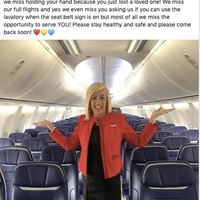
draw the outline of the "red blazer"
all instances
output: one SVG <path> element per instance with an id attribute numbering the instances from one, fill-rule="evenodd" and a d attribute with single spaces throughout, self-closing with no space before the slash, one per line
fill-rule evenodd
<path id="1" fill-rule="evenodd" d="M 115 176 L 120 173 L 122 168 L 121 149 L 122 139 L 133 145 L 139 147 L 144 147 L 149 141 L 158 127 L 157 125 L 153 125 L 148 121 L 146 125 L 141 134 L 137 134 L 131 127 L 127 122 L 124 115 L 115 113 L 108 113 L 105 117 L 98 122 L 100 131 L 101 148 L 102 156 L 102 160 L 105 179 L 110 178 Z M 89 141 L 91 132 L 94 124 L 96 122 L 96 118 L 92 117 L 89 121 L 84 121 L 85 115 L 82 115 L 79 119 L 77 125 L 74 130 L 70 137 L 65 136 L 56 129 L 53 130 L 50 135 L 52 139 L 58 143 L 62 147 L 66 150 L 71 150 L 76 148 L 80 143 L 81 149 L 81 154 L 79 164 L 79 168 L 83 175 L 87 175 L 87 167 L 88 145 Z"/>

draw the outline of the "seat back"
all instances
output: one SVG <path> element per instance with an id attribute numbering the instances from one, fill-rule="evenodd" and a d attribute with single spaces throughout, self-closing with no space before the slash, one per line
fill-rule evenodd
<path id="1" fill-rule="evenodd" d="M 188 129 L 184 126 L 174 126 L 170 128 L 169 131 L 170 131 L 174 134 L 172 135 L 180 135 L 183 130 L 187 130 Z"/>
<path id="2" fill-rule="evenodd" d="M 159 124 L 160 131 L 161 130 L 169 130 L 170 128 L 175 126 L 176 125 L 171 123 L 167 123 L 165 124 Z"/>
<path id="3" fill-rule="evenodd" d="M 199 130 L 197 129 L 189 129 L 187 130 L 183 130 L 180 135 L 185 136 L 190 139 L 191 143 L 197 143 L 197 142 L 199 139 Z"/>
<path id="4" fill-rule="evenodd" d="M 134 146 L 126 142 L 125 143 L 123 147 L 124 154 L 123 155 L 123 167 L 122 171 L 123 187 L 123 191 L 124 195 L 127 195 L 129 193 L 129 189 L 130 175 L 130 168 L 131 158 L 131 154 L 134 148 Z"/>
<path id="5" fill-rule="evenodd" d="M 40 131 L 41 130 L 39 130 L 35 128 L 28 128 L 27 130 L 26 128 L 24 132 L 26 132 L 30 134 L 32 138 L 33 137 L 37 137 L 37 136 Z"/>
<path id="6" fill-rule="evenodd" d="M 197 192 L 195 186 L 195 177 L 194 172 L 192 168 L 188 163 L 184 162 L 179 162 L 169 161 L 167 162 L 153 162 L 149 163 L 145 166 L 143 171 L 142 174 L 141 197 L 142 200 L 151 200 L 155 199 L 162 200 L 160 199 L 171 200 L 179 199 L 184 200 L 190 200 L 188 199 L 196 200 L 198 199 Z"/>
<path id="7" fill-rule="evenodd" d="M 199 145 L 197 144 L 185 144 L 187 145 L 183 145 L 180 149 L 177 157 L 177 160 L 180 160 L 189 162 L 193 169 L 195 174 L 196 180 L 196 187 L 198 191 L 199 187 Z"/>
<path id="8" fill-rule="evenodd" d="M 181 160 L 186 161 L 190 163 L 194 170 L 194 171 L 198 173 L 199 169 L 199 145 L 197 144 L 187 144 L 183 145 L 180 149 L 178 153 L 177 160 Z"/>
<path id="9" fill-rule="evenodd" d="M 79 169 L 78 172 L 78 188 L 79 186 L 78 190 L 79 196 L 82 196 L 83 194 L 83 175 Z M 77 158 L 77 162 L 78 164 L 80 159 L 81 153 L 81 147 L 79 144 L 75 149 L 76 154 Z"/>
<path id="10" fill-rule="evenodd" d="M 63 130 L 64 132 L 64 134 L 69 134 L 67 133 L 73 132 L 74 128 L 72 125 L 69 124 L 67 125 L 58 126 L 57 128 Z"/>
<path id="11" fill-rule="evenodd" d="M 33 200 L 31 199 L 38 200 L 66 200 L 68 199 L 67 195 L 68 195 L 66 178 L 65 175 L 64 171 L 62 167 L 59 163 L 47 162 L 28 162 L 20 164 L 16 167 L 16 168 L 14 172 L 13 179 L 13 199 L 11 200 Z"/>
<path id="12" fill-rule="evenodd" d="M 141 173 L 143 169 L 145 164 L 150 161 L 154 161 L 159 160 L 165 161 L 169 159 L 167 148 L 161 145 L 149 145 L 142 148 L 137 148 L 139 147 L 134 148 L 131 155 L 130 174 L 129 193 L 130 198 L 136 200 L 140 200 L 141 178 Z"/>
<path id="13" fill-rule="evenodd" d="M 26 133 L 22 132 L 14 132 L 10 134 L 9 137 L 9 138 L 13 139 L 13 140 L 15 144 L 16 145 L 20 145 L 23 139 L 28 137 L 32 137 L 31 136 L 30 134 L 25 132 Z"/>
<path id="14" fill-rule="evenodd" d="M 4 177 L 2 170 L 0 170 L 0 200 L 7 200 L 6 187 L 6 185 Z"/>
<path id="15" fill-rule="evenodd" d="M 161 142 L 164 137 L 173 135 L 172 132 L 171 132 L 167 130 L 160 130 L 156 131 L 152 138 L 153 143 L 155 144 L 159 143 L 157 144 L 161 144 Z"/>
<path id="16" fill-rule="evenodd" d="M 15 144 L 13 140 L 14 139 L 8 138 L 0 138 L 0 147 L 9 146 L 11 146 L 15 145 Z"/>
<path id="17" fill-rule="evenodd" d="M 30 149 L 33 156 L 33 160 L 35 161 L 39 161 L 40 160 L 40 156 L 41 152 L 44 147 L 49 145 L 46 139 L 44 138 L 34 137 L 30 137 L 28 138 L 24 138 L 26 139 L 22 140 L 21 145 L 28 147 Z"/>
<path id="18" fill-rule="evenodd" d="M 179 135 L 172 135 L 174 136 L 170 136 L 164 137 L 162 141 L 161 142 L 162 145 L 166 146 L 167 150 L 168 148 L 169 155 L 169 159 L 172 160 L 177 160 L 177 155 L 181 146 L 185 144 L 189 144 L 190 142 L 190 141 L 187 137 Z"/>
<path id="19" fill-rule="evenodd" d="M 48 146 L 44 148 L 41 153 L 41 161 L 51 161 L 60 163 L 63 167 L 66 174 L 68 189 L 68 200 L 74 200 L 78 199 L 78 167 L 76 155 L 75 151 L 66 151 L 62 148 L 59 146 Z"/>
<path id="20" fill-rule="evenodd" d="M 41 132 L 39 133 L 38 133 L 37 137 L 41 138 L 45 138 L 47 141 L 49 145 L 56 145 L 57 143 L 51 138 L 49 134 L 51 133 L 47 132 Z"/>
<path id="21" fill-rule="evenodd" d="M 50 134 L 50 129 L 44 126 L 36 126 L 36 129 L 40 131 L 41 132 L 49 132 Z"/>
<path id="22" fill-rule="evenodd" d="M 0 150 L 0 168 L 2 171 L 3 172 L 6 184 L 7 192 L 7 199 L 10 200 L 12 199 L 12 186 L 13 188 L 12 179 L 14 170 L 18 164 L 24 162 L 33 160 L 30 150 L 26 147 L 18 146 L 7 146 L 5 147 L 1 147 Z"/>

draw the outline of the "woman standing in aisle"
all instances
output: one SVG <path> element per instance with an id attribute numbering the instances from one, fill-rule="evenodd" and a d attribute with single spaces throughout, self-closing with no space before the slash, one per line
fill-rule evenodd
<path id="1" fill-rule="evenodd" d="M 46 120 L 34 123 L 37 126 L 46 126 L 51 130 L 50 137 L 54 140 L 62 147 L 66 150 L 70 150 L 75 149 L 79 144 L 81 147 L 81 153 L 79 165 L 79 168 L 84 177 L 84 200 L 121 200 L 121 188 L 120 173 L 122 168 L 121 149 L 122 139 L 133 145 L 139 147 L 144 147 L 149 141 L 158 127 L 155 123 L 156 118 L 175 109 L 166 109 L 160 108 L 152 113 L 141 134 L 137 134 L 127 122 L 123 114 L 111 113 L 112 108 L 110 96 L 108 88 L 102 83 L 97 82 L 90 85 L 86 93 L 85 108 L 85 114 L 80 117 L 76 126 L 72 134 L 68 137 L 64 136 L 50 121 Z"/>

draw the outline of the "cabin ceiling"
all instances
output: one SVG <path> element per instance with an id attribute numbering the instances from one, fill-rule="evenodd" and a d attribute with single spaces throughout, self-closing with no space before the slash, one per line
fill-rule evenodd
<path id="1" fill-rule="evenodd" d="M 172 102 L 180 100 L 198 98 L 198 84 L 199 52 L 197 40 L 174 40 L 165 41 L 153 40 L 65 40 L 49 40 L 45 41 L 31 40 L 4 40 L 0 41 L 1 52 L 0 57 L 1 61 L 0 66 L 1 71 L 0 76 L 0 101 L 6 101 L 24 103 L 29 103 L 37 105 L 81 106 L 84 106 L 84 95 L 89 84 L 95 81 L 100 81 L 105 83 L 109 88 L 113 97 L 113 105 L 116 107 Z M 84 81 L 77 75 L 78 66 L 83 69 Z M 85 65 L 80 66 L 80 62 Z M 128 63 L 130 67 L 124 65 Z M 125 73 L 124 79 L 121 79 Z"/>
<path id="2" fill-rule="evenodd" d="M 153 40 L 149 41 L 145 40 L 138 40 L 144 43 L 141 45 L 141 49 L 136 50 L 136 52 L 132 53 L 128 53 L 129 48 L 132 42 L 132 40 L 90 40 L 92 41 L 84 40 L 77 40 L 73 41 L 73 42 L 77 49 L 78 53 L 78 56 L 77 54 L 73 52 L 71 45 L 65 41 L 57 41 L 49 40 L 51 41 L 47 41 L 47 42 L 61 59 L 71 68 L 74 70 L 79 63 L 85 60 L 96 57 L 104 58 L 105 57 L 114 57 L 123 59 L 130 63 L 134 67 L 143 60 L 150 51 L 155 45 L 158 41 L 159 40 Z M 66 50 L 63 50 L 63 43 L 68 45 L 68 49 L 66 45 Z M 136 48 L 138 45 L 138 49 L 140 44 L 136 43 Z M 70 50 L 71 48 L 71 54 L 70 52 L 69 48 Z"/>
<path id="3" fill-rule="evenodd" d="M 92 41 L 84 40 L 77 40 L 73 41 L 79 53 L 77 56 L 74 52 L 70 53 L 70 44 L 65 41 L 60 41 L 48 40 L 47 42 L 61 59 L 62 59 L 64 63 L 68 64 L 75 71 L 75 67 L 81 62 L 87 59 L 95 57 L 115 57 L 123 59 L 127 61 L 132 64 L 133 67 L 137 65 L 138 63 L 142 61 L 149 52 L 158 41 L 159 40 L 153 40 L 149 41 L 145 40 L 143 44 L 143 48 L 134 53 L 128 53 L 128 50 L 131 44 L 132 40 L 90 40 Z M 62 44 L 68 44 L 68 49 L 66 45 L 66 49 L 64 52 Z"/>
<path id="4" fill-rule="evenodd" d="M 133 70 L 148 54 L 156 44 L 158 40 L 119 40 L 115 40 L 111 41 L 107 40 L 95 40 L 87 41 L 89 40 L 63 41 L 60 40 L 56 41 L 51 40 L 47 42 L 63 62 L 77 75 L 79 80 L 88 87 L 91 83 L 96 82 L 101 82 L 105 83 L 110 90 L 111 96 L 115 90 L 128 79 L 131 74 Z M 81 76 L 77 73 L 77 65 L 84 70 L 80 74 Z M 125 67 L 125 63 L 130 64 L 130 68 Z M 119 72 L 121 77 L 121 82 L 119 79 Z M 124 80 L 122 78 L 123 74 L 125 74 Z M 134 43 L 132 50 L 130 48 Z"/>

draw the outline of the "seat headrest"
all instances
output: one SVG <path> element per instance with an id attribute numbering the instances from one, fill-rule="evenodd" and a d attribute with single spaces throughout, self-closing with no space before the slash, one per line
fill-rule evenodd
<path id="1" fill-rule="evenodd" d="M 17 186 L 26 187 L 53 187 L 57 186 L 62 185 L 66 182 L 65 175 L 62 167 L 60 164 L 51 162 L 25 162 L 27 163 L 22 163 L 17 166 L 14 172 L 13 184 Z"/>
<path id="2" fill-rule="evenodd" d="M 157 142 L 161 142 L 164 137 L 172 135 L 172 132 L 171 132 L 167 130 L 159 130 L 157 131 L 156 131 L 152 138 L 152 140 Z"/>
<path id="3" fill-rule="evenodd" d="M 52 161 L 57 162 L 63 164 L 65 164 L 76 163 L 77 161 L 75 152 L 73 150 L 71 151 L 67 151 L 62 148 L 63 147 L 57 146 L 47 146 L 42 150 L 41 155 L 41 160 L 46 161 Z"/>
<path id="4" fill-rule="evenodd" d="M 178 157 L 178 160 L 184 160 L 189 162 L 190 163 L 198 163 L 199 161 L 199 145 L 197 144 L 185 144 L 187 145 L 183 145 L 180 150 L 177 157 Z"/>
<path id="5" fill-rule="evenodd" d="M 147 164 L 144 168 L 142 175 L 142 180 L 143 184 L 149 187 L 178 187 L 189 186 L 195 184 L 195 176 L 194 172 L 192 168 L 188 163 L 184 162 L 173 162 L 167 161 L 169 162 L 152 162 Z"/>
<path id="6" fill-rule="evenodd" d="M 138 147 L 133 150 L 131 157 L 131 162 L 140 163 L 145 163 L 150 161 L 161 160 L 168 160 L 169 158 L 168 152 L 166 148 L 167 147 L 155 145 L 148 145 L 150 146 L 146 146 L 143 148 L 138 148 Z"/>
<path id="7" fill-rule="evenodd" d="M 44 147 L 49 145 L 46 139 L 44 138 L 30 137 L 32 138 L 26 138 L 22 140 L 21 145 L 23 145 L 29 147 L 31 151 L 41 151 Z"/>
<path id="8" fill-rule="evenodd" d="M 10 138 L 0 138 L 0 147 L 8 146 L 12 146 L 15 145 L 14 140 Z"/>
<path id="9" fill-rule="evenodd" d="M 40 138 L 45 138 L 48 142 L 49 143 L 55 143 L 55 141 L 50 137 L 49 132 L 41 132 L 36 136 Z"/>
<path id="10" fill-rule="evenodd" d="M 185 144 L 189 144 L 190 142 L 189 138 L 188 138 L 184 136 L 179 135 L 176 135 L 172 136 L 168 136 L 164 138 L 163 137 L 162 144 L 166 146 L 168 150 L 179 150 L 182 145 Z"/>
<path id="11" fill-rule="evenodd" d="M 170 128 L 175 126 L 175 124 L 169 123 L 165 124 L 161 124 L 158 126 L 162 129 L 160 130 L 169 130 Z"/>
<path id="12" fill-rule="evenodd" d="M 168 129 L 175 135 L 180 135 L 180 134 L 183 130 L 187 130 L 188 129 L 184 126 L 174 126 Z"/>
<path id="13" fill-rule="evenodd" d="M 191 141 L 197 141 L 199 138 L 199 130 L 197 129 L 191 129 L 187 130 L 183 130 L 181 133 L 181 135 L 188 137 Z"/>
<path id="14" fill-rule="evenodd" d="M 19 146 L 9 146 L 7 147 L 1 147 L 0 150 L 0 163 L 3 164 L 12 165 L 16 165 L 22 162 L 27 161 L 31 161 L 33 160 L 32 155 L 30 151 L 27 147 Z"/>
<path id="15" fill-rule="evenodd" d="M 10 133 L 9 138 L 13 139 L 15 141 L 13 142 L 20 143 L 21 143 L 22 140 L 27 137 L 31 137 L 32 136 L 28 133 L 20 132 L 12 132 L 14 133 Z"/>

